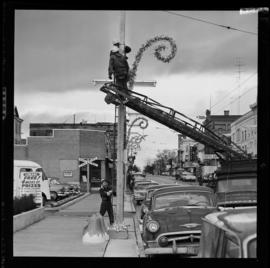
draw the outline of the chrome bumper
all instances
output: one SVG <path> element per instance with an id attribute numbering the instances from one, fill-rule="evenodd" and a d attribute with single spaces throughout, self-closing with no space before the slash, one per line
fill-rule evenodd
<path id="1" fill-rule="evenodd" d="M 182 246 L 184 247 L 168 247 L 146 248 L 145 251 L 144 251 L 146 255 L 151 255 L 168 254 L 178 254 L 193 255 L 197 255 L 199 251 L 199 246 L 191 246 L 193 247 L 186 246 L 188 247 Z"/>

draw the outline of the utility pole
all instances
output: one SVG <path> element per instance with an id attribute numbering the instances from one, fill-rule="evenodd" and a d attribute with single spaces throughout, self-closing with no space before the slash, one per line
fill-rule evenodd
<path id="1" fill-rule="evenodd" d="M 118 109 L 118 113 L 117 136 L 117 166 L 116 170 L 117 170 L 116 190 L 117 194 L 116 199 L 117 203 L 116 210 L 116 222 L 120 224 L 124 221 L 124 193 L 125 177 L 126 169 L 123 161 L 127 160 L 127 153 L 125 149 L 125 145 L 126 145 L 124 133 L 125 133 L 126 121 L 126 108 L 122 103 L 115 109 Z M 120 47 L 119 52 L 124 54 L 125 40 L 125 11 L 121 11 L 120 18 Z M 148 87 L 156 87 L 156 81 L 135 81 L 134 84 L 135 85 L 143 87 L 147 86 Z M 95 85 L 103 84 L 109 82 L 113 82 L 113 81 L 102 79 L 95 79 L 91 81 Z"/>
<path id="2" fill-rule="evenodd" d="M 121 103 L 118 107 L 118 126 L 117 144 L 118 148 L 117 153 L 117 186 L 116 184 L 117 195 L 116 220 L 118 224 L 119 224 L 123 223 L 124 219 L 124 175 L 125 177 L 124 170 L 124 135 L 126 115 L 126 110 L 125 106 Z M 120 16 L 120 53 L 124 55 L 125 39 L 125 11 L 121 11 Z"/>
<path id="3" fill-rule="evenodd" d="M 240 116 L 240 96 L 241 98 L 240 93 L 240 85 L 241 71 L 241 67 L 245 65 L 241 62 L 241 58 L 239 57 L 237 57 L 236 60 L 236 64 L 235 64 L 238 68 L 238 113 Z"/>

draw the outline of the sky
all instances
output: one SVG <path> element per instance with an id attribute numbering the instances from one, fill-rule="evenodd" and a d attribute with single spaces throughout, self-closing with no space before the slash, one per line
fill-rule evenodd
<path id="1" fill-rule="evenodd" d="M 14 102 L 22 119 L 22 137 L 29 137 L 29 123 L 72 123 L 74 113 L 77 124 L 83 120 L 90 122 L 114 122 L 114 105 L 107 105 L 104 101 L 105 94 L 99 90 L 100 86 L 95 86 L 91 81 L 95 79 L 108 79 L 109 52 L 112 47 L 112 41 L 119 38 L 120 11 L 66 10 L 15 10 L 15 61 L 14 76 L 15 90 Z M 205 110 L 211 108 L 211 114 L 223 114 L 224 110 L 230 110 L 230 114 L 243 114 L 249 111 L 249 106 L 257 100 L 257 35 L 229 29 L 189 18 L 171 14 L 165 11 L 126 11 L 125 40 L 132 50 L 128 55 L 128 62 L 131 67 L 135 56 L 141 45 L 151 38 L 162 35 L 170 37 L 175 41 L 177 52 L 174 58 L 168 63 L 159 62 L 153 55 L 155 46 L 146 50 L 139 65 L 136 79 L 142 81 L 153 80 L 157 82 L 156 87 L 135 87 L 134 90 L 150 97 L 157 101 L 201 122 L 196 116 L 205 115 Z M 136 164 L 141 167 L 154 158 L 157 152 L 166 149 L 177 149 L 177 133 L 149 119 L 147 128 L 143 130 L 134 126 L 135 131 L 147 136 L 141 144 L 141 150 L 137 153 Z M 240 11 L 184 11 L 178 10 L 172 12 L 182 15 L 254 33 L 258 32 L 258 15 L 254 13 L 240 15 Z M 130 123 L 137 115 L 129 115 Z M 164 51 L 164 55 L 171 53 Z M 128 109 L 128 113 L 135 111 Z"/>

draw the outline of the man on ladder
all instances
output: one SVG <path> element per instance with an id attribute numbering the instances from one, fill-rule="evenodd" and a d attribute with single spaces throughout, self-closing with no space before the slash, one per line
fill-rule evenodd
<path id="1" fill-rule="evenodd" d="M 128 91 L 127 83 L 129 79 L 129 66 L 127 61 L 128 57 L 124 55 L 122 55 L 119 51 L 120 42 L 114 40 L 113 44 L 113 48 L 110 53 L 109 67 L 108 69 L 109 79 L 112 79 L 112 74 L 114 77 L 114 82 L 120 91 L 125 92 L 123 93 L 129 94 Z M 124 53 L 126 54 L 130 52 L 131 50 L 130 46 L 125 46 L 125 50 Z M 124 102 L 124 97 L 121 96 L 121 98 Z"/>

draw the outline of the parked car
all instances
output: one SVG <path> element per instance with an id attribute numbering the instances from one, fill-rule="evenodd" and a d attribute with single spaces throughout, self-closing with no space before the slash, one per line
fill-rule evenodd
<path id="1" fill-rule="evenodd" d="M 221 168 L 216 171 L 216 184 L 215 189 L 217 200 L 217 205 L 222 207 L 257 206 L 257 161 L 253 160 L 243 160 L 241 161 L 232 161 L 228 163 L 224 163 Z"/>
<path id="2" fill-rule="evenodd" d="M 183 171 L 180 176 L 180 180 L 184 181 L 195 182 L 196 180 L 196 176 L 189 172 L 185 171 Z"/>
<path id="3" fill-rule="evenodd" d="M 212 174 L 208 174 L 206 175 L 205 175 L 201 178 L 203 178 L 203 183 L 208 183 L 212 180 L 214 179 Z"/>
<path id="4" fill-rule="evenodd" d="M 203 221 L 202 232 L 198 257 L 203 258 L 256 258 L 257 256 L 256 252 L 257 246 L 257 211 L 256 206 L 252 208 L 241 208 L 225 210 L 226 211 L 212 213 L 207 215 L 202 219 Z"/>
<path id="5" fill-rule="evenodd" d="M 138 205 L 145 199 L 146 191 L 147 193 L 147 188 L 154 185 L 160 185 L 156 182 L 152 181 L 136 181 L 134 187 L 134 199 Z"/>
<path id="6" fill-rule="evenodd" d="M 135 183 L 137 181 L 145 181 L 146 180 L 145 176 L 146 178 L 146 175 L 142 173 L 138 172 L 132 174 L 134 178 Z"/>
<path id="7" fill-rule="evenodd" d="M 196 256 L 198 252 L 200 240 L 202 222 L 201 218 L 210 213 L 217 210 L 215 204 L 215 197 L 212 189 L 202 186 L 175 186 L 162 188 L 154 191 L 150 202 L 149 209 L 146 213 L 143 219 L 142 237 L 146 247 L 145 250 L 145 255 L 174 254 L 180 254 L 186 256 Z"/>
<path id="8" fill-rule="evenodd" d="M 70 184 L 63 182 L 58 178 L 56 177 L 48 177 L 50 190 L 51 195 L 51 199 L 54 201 L 58 200 L 59 198 L 63 198 L 68 196 L 71 195 L 74 191 L 74 186 Z"/>
<path id="9" fill-rule="evenodd" d="M 175 172 L 175 178 L 176 180 L 180 180 L 181 178 L 181 176 L 182 172 L 186 171 L 182 168 L 178 168 Z"/>
<path id="10" fill-rule="evenodd" d="M 159 184 L 161 185 L 156 185 L 150 186 L 146 189 L 146 193 L 145 198 L 142 203 L 140 214 L 140 219 L 144 219 L 143 218 L 145 214 L 149 209 L 150 202 L 152 195 L 155 190 L 160 189 L 166 187 L 180 186 L 177 184 Z"/>
<path id="11" fill-rule="evenodd" d="M 42 201 L 42 205 L 46 205 L 44 204 L 51 199 L 51 198 L 48 179 L 42 167 L 37 163 L 33 161 L 25 160 L 14 160 L 13 167 L 13 183 L 14 189 L 13 194 L 14 198 L 15 196 L 17 197 L 21 196 L 22 179 L 21 177 L 23 172 L 31 172 L 33 173 L 40 172 L 42 173 L 41 184 L 41 188 L 42 200 L 38 201 L 35 199 L 36 204 L 37 203 L 41 203 Z M 31 190 L 30 186 L 28 190 L 31 194 Z"/>

